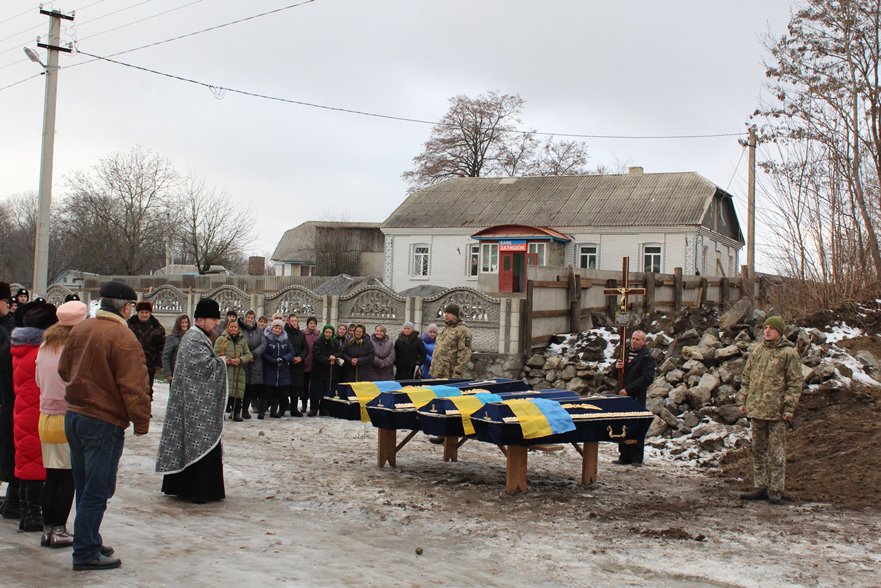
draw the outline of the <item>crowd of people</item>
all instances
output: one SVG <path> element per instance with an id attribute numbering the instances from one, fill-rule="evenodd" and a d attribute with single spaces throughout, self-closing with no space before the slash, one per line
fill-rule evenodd
<path id="1" fill-rule="evenodd" d="M 113 548 L 105 544 L 99 532 L 108 500 L 115 492 L 117 471 L 129 425 L 137 436 L 148 434 L 155 376 L 161 373 L 171 385 L 155 468 L 163 477 L 161 492 L 200 504 L 225 498 L 221 440 L 225 408 L 232 422 L 251 418 L 252 405 L 259 419 L 320 414 L 321 399 L 341 380 L 402 380 L 462 376 L 470 358 L 470 333 L 454 303 L 445 307 L 443 331 L 432 323 L 421 336 L 412 323 L 404 323 L 395 341 L 380 324 L 369 337 L 364 325 L 324 325 L 320 331 L 316 317 L 308 317 L 302 330 L 297 315 L 263 317 L 250 310 L 241 317 L 230 310 L 223 321 L 216 300 L 200 299 L 192 316 L 178 316 L 169 334 L 154 315 L 151 303 L 138 300 L 132 287 L 113 280 L 102 285 L 100 307 L 90 320 L 87 307 L 74 294 L 58 307 L 21 289 L 12 297 L 9 285 L 0 281 L 0 480 L 6 483 L 5 497 L 0 498 L 0 517 L 18 521 L 19 531 L 41 532 L 40 545 L 52 548 L 73 547 L 73 570 L 111 569 L 122 565 Z M 67 521 L 73 508 L 76 512 L 72 535 L 67 528 Z"/>

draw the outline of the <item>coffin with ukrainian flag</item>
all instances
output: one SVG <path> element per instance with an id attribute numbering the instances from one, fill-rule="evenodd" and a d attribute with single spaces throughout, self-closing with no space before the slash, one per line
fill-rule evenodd
<path id="1" fill-rule="evenodd" d="M 577 400 L 581 398 L 579 394 L 571 391 L 554 389 L 543 389 L 539 390 L 498 394 L 478 393 L 471 395 L 455 397 L 437 398 L 432 400 L 417 410 L 421 430 L 429 435 L 445 437 L 449 436 L 458 437 L 474 435 L 474 428 L 471 422 L 471 415 L 488 403 L 516 399 L 543 398 L 560 402 Z"/>
<path id="2" fill-rule="evenodd" d="M 460 389 L 471 387 L 478 387 L 484 382 L 503 384 L 510 383 L 522 390 L 527 386 L 518 380 L 500 379 L 488 380 L 479 382 L 462 378 L 458 379 L 434 379 L 420 380 L 345 382 L 337 385 L 333 392 L 323 398 L 321 407 L 323 412 L 333 417 L 345 420 L 357 420 L 368 421 L 369 417 L 365 408 L 367 404 L 381 393 L 400 390 L 405 387 L 418 386 L 434 386 L 443 385 L 450 386 Z"/>
<path id="3" fill-rule="evenodd" d="M 557 401 L 543 398 L 525 399 L 505 399 L 501 402 L 486 404 L 471 414 L 471 421 L 477 439 L 499 445 L 528 445 L 552 443 L 574 443 L 607 441 L 618 442 L 643 439 L 652 421 L 654 415 L 628 396 L 609 395 L 585 397 L 574 400 Z"/>
<path id="4" fill-rule="evenodd" d="M 434 399 L 470 396 L 478 394 L 512 394 L 531 393 L 529 386 L 520 380 L 494 379 L 453 384 L 404 387 L 399 390 L 383 392 L 367 403 L 366 408 L 370 421 L 375 427 L 387 429 L 407 429 L 414 430 L 420 428 L 417 409 Z"/>

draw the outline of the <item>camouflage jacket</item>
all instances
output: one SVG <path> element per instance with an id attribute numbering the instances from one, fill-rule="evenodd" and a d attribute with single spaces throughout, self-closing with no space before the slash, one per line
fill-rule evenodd
<path id="1" fill-rule="evenodd" d="M 470 330 L 463 321 L 459 320 L 451 323 L 446 323 L 437 337 L 430 372 L 431 376 L 435 378 L 442 378 L 463 377 L 471 357 L 471 346 L 472 342 Z"/>
<path id="2" fill-rule="evenodd" d="M 747 407 L 747 417 L 767 420 L 781 420 L 786 416 L 793 416 L 802 390 L 803 382 L 800 357 L 792 343 L 782 337 L 776 343 L 766 341 L 753 345 L 742 374 L 742 383 L 738 397 L 738 405 Z"/>

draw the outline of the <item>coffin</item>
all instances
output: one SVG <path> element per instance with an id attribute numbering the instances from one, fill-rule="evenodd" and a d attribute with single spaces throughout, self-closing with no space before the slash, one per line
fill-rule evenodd
<path id="1" fill-rule="evenodd" d="M 527 420 L 522 415 L 524 407 L 531 414 L 536 413 L 536 407 L 517 406 L 507 402 L 486 404 L 470 416 L 478 440 L 500 445 L 529 445 L 553 443 L 575 443 L 609 441 L 618 442 L 644 439 L 654 415 L 628 396 L 607 395 L 586 397 L 575 400 L 565 400 L 558 405 L 572 421 L 566 426 L 562 422 L 548 434 L 538 436 L 527 430 Z M 525 401 L 534 404 L 539 401 Z M 521 415 L 514 414 L 519 409 Z M 554 413 L 554 418 L 562 416 Z"/>
<path id="2" fill-rule="evenodd" d="M 574 401 L 582 398 L 579 394 L 571 391 L 553 389 L 508 393 L 496 395 L 477 394 L 467 397 L 436 398 L 417 410 L 421 430 L 429 435 L 445 437 L 449 436 L 458 437 L 474 435 L 474 429 L 471 423 L 471 415 L 485 404 L 489 402 L 499 402 L 503 400 L 517 398 L 544 398 L 554 400 L 558 402 Z"/>
<path id="3" fill-rule="evenodd" d="M 478 394 L 515 394 L 531 393 L 528 386 L 520 380 L 495 379 L 491 380 L 472 381 L 448 385 L 412 387 L 381 393 L 375 398 L 367 403 L 366 408 L 371 423 L 377 427 L 387 429 L 408 429 L 415 430 L 420 428 L 417 413 L 418 408 L 436 398 L 467 396 Z"/>
<path id="4" fill-rule="evenodd" d="M 444 385 L 458 388 L 479 387 L 482 382 L 502 384 L 506 383 L 516 389 L 523 389 L 528 387 L 519 380 L 499 379 L 480 381 L 459 378 L 457 379 L 438 379 L 341 383 L 329 394 L 322 399 L 321 409 L 323 413 L 333 417 L 348 420 L 361 420 L 367 422 L 369 418 L 365 408 L 368 402 L 374 399 L 382 392 L 399 390 L 409 385 L 422 386 L 431 386 Z"/>

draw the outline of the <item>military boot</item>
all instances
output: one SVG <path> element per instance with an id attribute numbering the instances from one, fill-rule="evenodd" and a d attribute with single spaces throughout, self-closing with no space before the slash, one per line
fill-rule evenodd
<path id="1" fill-rule="evenodd" d="M 767 498 L 768 496 L 767 488 L 763 487 L 759 487 L 749 492 L 742 492 L 739 496 L 741 500 L 761 500 Z"/>
<path id="2" fill-rule="evenodd" d="M 769 492 L 767 497 L 769 502 L 773 504 L 779 504 L 782 500 L 782 494 L 778 492 Z"/>

